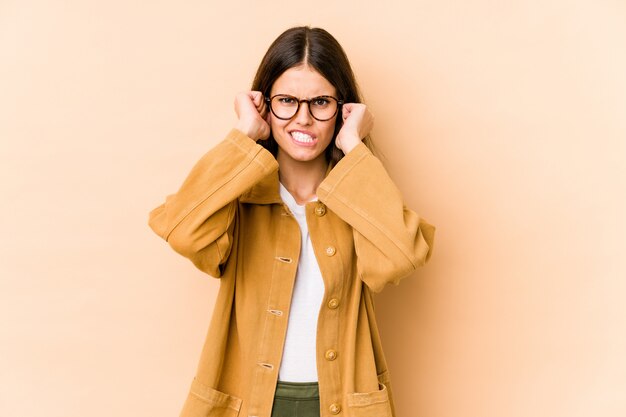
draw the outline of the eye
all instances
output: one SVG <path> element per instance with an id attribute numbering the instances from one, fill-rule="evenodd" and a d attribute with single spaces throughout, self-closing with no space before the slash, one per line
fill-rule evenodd
<path id="1" fill-rule="evenodd" d="M 293 97 L 287 96 L 280 96 L 282 97 L 278 97 L 278 102 L 281 104 L 296 104 L 297 100 Z"/>
<path id="2" fill-rule="evenodd" d="M 311 100 L 311 101 L 313 105 L 321 107 L 328 106 L 326 105 L 330 104 L 330 100 L 324 97 L 317 97 Z"/>

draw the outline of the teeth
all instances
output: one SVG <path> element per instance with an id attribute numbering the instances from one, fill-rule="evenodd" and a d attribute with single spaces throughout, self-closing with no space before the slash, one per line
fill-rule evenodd
<path id="1" fill-rule="evenodd" d="M 304 133 L 296 131 L 294 131 L 290 133 L 294 139 L 299 142 L 309 143 L 313 142 L 313 138 L 310 136 Z"/>

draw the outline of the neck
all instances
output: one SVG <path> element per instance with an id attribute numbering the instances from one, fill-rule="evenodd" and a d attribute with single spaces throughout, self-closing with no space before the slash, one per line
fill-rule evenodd
<path id="1" fill-rule="evenodd" d="M 324 154 L 314 160 L 304 162 L 295 160 L 288 158 L 281 158 L 280 150 L 277 157 L 279 165 L 279 178 L 281 182 L 294 198 L 299 205 L 302 205 L 314 198 L 317 194 L 317 188 L 323 180 L 325 176 L 328 164 L 325 159 Z"/>

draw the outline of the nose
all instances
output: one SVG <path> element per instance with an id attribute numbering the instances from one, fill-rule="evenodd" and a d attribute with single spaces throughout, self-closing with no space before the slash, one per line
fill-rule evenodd
<path id="1" fill-rule="evenodd" d="M 309 108 L 309 103 L 307 102 L 301 102 L 298 110 L 296 114 L 294 119 L 298 124 L 303 125 L 309 125 L 312 123 L 313 119 L 310 113 Z"/>

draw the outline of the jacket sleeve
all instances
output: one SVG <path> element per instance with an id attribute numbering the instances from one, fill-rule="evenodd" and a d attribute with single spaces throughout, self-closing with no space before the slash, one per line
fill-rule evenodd
<path id="1" fill-rule="evenodd" d="M 168 242 L 174 250 L 188 258 L 201 270 L 214 277 L 221 277 L 222 267 L 230 254 L 235 223 L 237 218 L 237 198 L 266 176 L 278 169 L 278 163 L 269 152 L 238 130 L 233 129 L 226 138 L 203 156 L 193 168 L 177 193 L 167 197 L 165 203 L 151 211 L 149 217 L 149 224 L 153 231 Z"/>
<path id="2" fill-rule="evenodd" d="M 337 163 L 317 189 L 318 198 L 353 228 L 355 250 L 357 257 L 357 274 L 373 292 L 380 292 L 388 282 L 398 284 L 399 280 L 427 262 L 431 255 L 435 228 L 404 205 L 400 192 L 390 178 L 381 163 L 364 144 L 360 143 Z"/>

